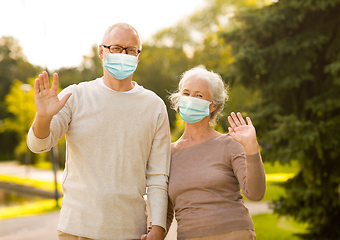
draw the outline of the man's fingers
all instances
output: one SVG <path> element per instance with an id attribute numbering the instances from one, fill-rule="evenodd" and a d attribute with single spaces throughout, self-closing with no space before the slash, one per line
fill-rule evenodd
<path id="1" fill-rule="evenodd" d="M 145 234 L 141 236 L 141 240 L 146 240 L 147 236 L 146 234 Z"/>
<path id="2" fill-rule="evenodd" d="M 38 77 L 36 80 L 35 78 L 34 85 L 34 93 L 36 94 L 40 93 L 39 83 L 40 85 Z"/>
<path id="3" fill-rule="evenodd" d="M 57 91 L 58 89 L 59 82 L 59 78 L 57 73 L 54 73 L 53 75 L 52 90 L 53 90 Z"/>
<path id="4" fill-rule="evenodd" d="M 69 99 L 72 94 L 73 93 L 69 93 L 65 94 L 61 100 L 60 99 L 60 103 L 62 104 L 63 107 L 65 105 L 67 100 Z"/>
<path id="5" fill-rule="evenodd" d="M 48 74 L 45 70 L 42 74 L 43 81 L 44 89 L 47 90 L 50 88 L 49 83 L 49 81 Z"/>

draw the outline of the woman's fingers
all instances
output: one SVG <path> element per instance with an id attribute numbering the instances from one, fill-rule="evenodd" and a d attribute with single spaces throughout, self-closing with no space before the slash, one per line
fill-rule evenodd
<path id="1" fill-rule="evenodd" d="M 239 120 L 242 125 L 246 125 L 246 123 L 243 118 L 241 113 L 239 111 L 237 114 Z"/>
<path id="2" fill-rule="evenodd" d="M 232 112 L 231 115 L 233 121 L 236 126 L 240 126 L 241 124 L 239 120 L 234 112 Z"/>
<path id="3" fill-rule="evenodd" d="M 246 117 L 246 122 L 239 111 L 236 115 L 233 111 L 228 117 L 228 121 L 231 127 L 232 128 L 234 129 L 239 126 L 244 125 L 249 125 L 253 126 L 251 119 L 248 117 Z"/>
<path id="4" fill-rule="evenodd" d="M 231 116 L 228 117 L 228 120 L 232 128 L 233 128 L 235 127 L 231 125 L 235 125 L 236 127 L 242 125 L 246 125 L 246 123 L 243 118 L 241 113 L 239 112 L 238 111 L 237 115 L 233 112 L 232 111 Z"/>
<path id="5" fill-rule="evenodd" d="M 231 116 L 228 116 L 228 121 L 232 129 L 236 128 L 237 127 L 234 122 Z"/>
<path id="6" fill-rule="evenodd" d="M 251 119 L 248 117 L 246 117 L 246 118 L 248 125 L 254 126 L 253 125 Z"/>

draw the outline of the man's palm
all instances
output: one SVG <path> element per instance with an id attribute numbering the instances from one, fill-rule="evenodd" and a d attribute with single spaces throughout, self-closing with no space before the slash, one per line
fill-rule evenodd
<path id="1" fill-rule="evenodd" d="M 52 117 L 60 111 L 63 107 L 68 99 L 71 95 L 71 93 L 66 94 L 63 98 L 59 100 L 57 91 L 59 82 L 58 75 L 56 72 L 53 76 L 53 81 L 51 89 L 50 88 L 48 74 L 44 71 L 35 81 L 34 85 L 35 97 L 35 104 L 38 115 L 44 117 Z"/>

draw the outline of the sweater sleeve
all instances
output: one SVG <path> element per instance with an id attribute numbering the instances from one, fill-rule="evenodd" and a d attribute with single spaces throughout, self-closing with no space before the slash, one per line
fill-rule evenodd
<path id="1" fill-rule="evenodd" d="M 174 211 L 172 202 L 170 198 L 168 198 L 168 202 L 167 217 L 167 222 L 166 231 L 168 232 L 173 221 L 174 215 Z"/>
<path id="2" fill-rule="evenodd" d="M 32 152 L 39 153 L 48 151 L 57 144 L 58 140 L 63 137 L 63 135 L 67 132 L 68 126 L 71 120 L 71 107 L 73 100 L 71 95 L 66 104 L 54 117 L 53 115 L 52 121 L 50 127 L 50 135 L 44 139 L 40 139 L 35 136 L 32 126 L 29 130 L 27 137 L 27 144 L 29 148 Z M 69 87 L 63 90 L 58 96 L 60 99 L 66 92 L 71 92 Z"/>
<path id="3" fill-rule="evenodd" d="M 252 155 L 246 155 L 242 154 L 234 156 L 232 160 L 233 169 L 236 176 L 238 180 L 243 193 L 248 199 L 255 201 L 260 201 L 264 196 L 266 188 L 266 180 L 264 168 L 261 157 L 260 153 Z"/>
<path id="4" fill-rule="evenodd" d="M 152 225 L 157 225 L 162 227 L 166 229 L 167 214 L 168 200 L 168 179 L 169 175 L 170 155 L 170 133 L 169 122 L 165 104 L 163 103 L 162 109 L 160 114 L 159 114 L 157 126 L 155 133 L 149 158 L 146 171 L 146 183 L 148 188 L 147 193 L 150 209 L 152 221 Z"/>

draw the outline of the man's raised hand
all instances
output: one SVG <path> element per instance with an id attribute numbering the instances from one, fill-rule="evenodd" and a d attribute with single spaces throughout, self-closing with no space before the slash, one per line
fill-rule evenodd
<path id="1" fill-rule="evenodd" d="M 61 99 L 58 98 L 58 94 L 57 92 L 59 83 L 58 74 L 56 73 L 53 74 L 53 79 L 52 86 L 50 89 L 48 74 L 45 70 L 35 81 L 34 85 L 35 99 L 35 105 L 37 112 L 37 116 L 44 118 L 51 118 L 61 110 L 68 100 L 72 93 L 68 93 Z"/>

